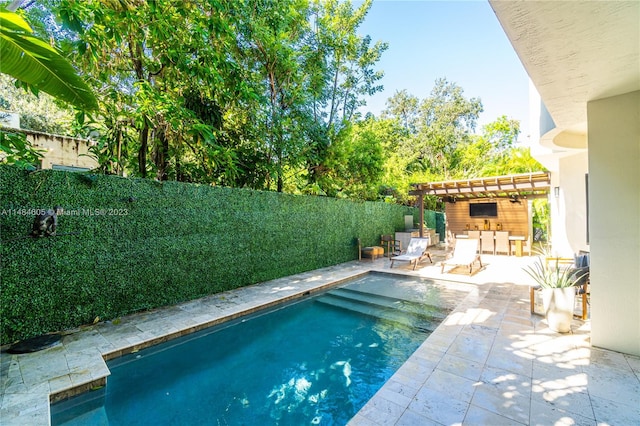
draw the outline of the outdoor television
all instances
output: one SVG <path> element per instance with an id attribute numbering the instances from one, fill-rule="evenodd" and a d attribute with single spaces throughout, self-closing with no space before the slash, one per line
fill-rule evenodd
<path id="1" fill-rule="evenodd" d="M 497 217 L 497 202 L 486 202 L 482 203 L 469 203 L 469 215 L 472 217 Z"/>

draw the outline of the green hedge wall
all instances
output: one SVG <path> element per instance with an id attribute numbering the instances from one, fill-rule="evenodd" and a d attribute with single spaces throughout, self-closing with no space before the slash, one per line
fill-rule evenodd
<path id="1" fill-rule="evenodd" d="M 444 213 L 442 212 L 434 212 L 435 228 L 437 233 L 439 233 L 440 239 L 440 241 L 445 241 L 446 239 L 446 218 Z"/>
<path id="2" fill-rule="evenodd" d="M 92 322 L 97 316 L 104 321 L 134 312 L 173 304 L 227 290 L 355 259 L 357 255 L 356 237 L 360 237 L 364 245 L 378 244 L 380 235 L 404 229 L 404 214 L 418 215 L 417 209 L 378 202 L 356 202 L 320 197 L 297 196 L 268 192 L 55 171 L 28 172 L 3 165 L 0 169 L 0 225 L 2 276 L 0 299 L 2 344 L 48 332 L 67 329 Z M 28 238 L 36 209 L 47 209 L 60 204 L 66 211 L 58 219 L 58 237 Z"/>
<path id="3" fill-rule="evenodd" d="M 445 240 L 446 227 L 445 226 L 445 213 L 428 210 L 424 210 L 424 222 L 428 228 L 435 229 L 438 234 L 439 232 L 440 242 Z"/>

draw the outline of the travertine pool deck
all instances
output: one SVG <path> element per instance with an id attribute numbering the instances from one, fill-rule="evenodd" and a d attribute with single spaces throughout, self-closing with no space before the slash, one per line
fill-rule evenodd
<path id="1" fill-rule="evenodd" d="M 280 300 L 294 297 L 371 270 L 398 273 L 472 284 L 472 290 L 449 316 L 400 369 L 351 421 L 349 425 L 551 425 L 640 425 L 640 358 L 590 347 L 590 321 L 574 320 L 571 333 L 559 334 L 549 330 L 543 317 L 529 314 L 529 279 L 521 268 L 534 259 L 483 255 L 485 267 L 471 277 L 455 273 L 441 274 L 437 261 L 444 259 L 444 250 L 433 250 L 435 264 L 422 263 L 415 272 L 403 264 L 390 270 L 388 259 L 356 261 L 267 282 L 170 307 L 66 332 L 61 344 L 36 353 L 17 355 L 2 352 L 0 362 L 0 425 L 48 425 L 50 421 L 49 400 L 65 396 L 71 390 L 82 385 L 89 388 L 103 383 L 109 372 L 104 360 L 205 327 Z"/>

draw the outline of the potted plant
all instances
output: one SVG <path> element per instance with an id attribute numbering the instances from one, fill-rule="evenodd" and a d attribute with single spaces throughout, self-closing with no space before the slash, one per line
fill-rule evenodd
<path id="1" fill-rule="evenodd" d="M 549 328 L 554 331 L 564 333 L 569 332 L 573 316 L 575 297 L 575 286 L 581 279 L 585 273 L 566 265 L 562 266 L 559 258 L 553 258 L 546 262 L 539 258 L 534 265 L 525 268 L 525 272 L 532 277 L 541 289 L 542 293 L 543 305 L 545 314 Z"/>

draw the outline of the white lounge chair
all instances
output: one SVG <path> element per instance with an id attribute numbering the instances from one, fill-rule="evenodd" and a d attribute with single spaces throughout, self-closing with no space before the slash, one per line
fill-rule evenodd
<path id="1" fill-rule="evenodd" d="M 443 261 L 442 264 L 441 273 L 443 273 L 446 265 L 459 266 L 467 266 L 469 269 L 469 276 L 472 272 L 473 265 L 477 260 L 479 263 L 482 269 L 482 264 L 480 256 L 478 253 L 478 240 L 472 239 L 457 239 L 452 258 Z"/>
<path id="2" fill-rule="evenodd" d="M 393 268 L 394 261 L 409 261 L 410 265 L 412 262 L 414 271 L 419 262 L 428 257 L 432 264 L 433 262 L 431 255 L 427 250 L 429 239 L 427 238 L 411 238 L 405 253 L 398 256 L 391 257 L 391 268 Z"/>

